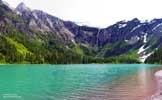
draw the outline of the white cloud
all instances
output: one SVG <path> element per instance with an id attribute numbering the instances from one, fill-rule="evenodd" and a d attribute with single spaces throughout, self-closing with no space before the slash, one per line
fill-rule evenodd
<path id="1" fill-rule="evenodd" d="M 91 24 L 89 25 L 96 26 L 100 26 L 105 27 L 118 21 L 123 20 L 128 20 L 132 19 L 136 17 L 142 20 L 149 19 L 158 18 L 162 18 L 161 10 L 162 8 L 161 3 L 162 5 L 162 0 L 4 0 L 6 1 L 10 4 L 15 7 L 16 5 L 22 1 L 23 2 L 28 6 L 32 8 L 39 9 L 43 10 L 53 15 L 61 18 L 66 20 L 70 20 L 78 22 L 87 22 Z"/>

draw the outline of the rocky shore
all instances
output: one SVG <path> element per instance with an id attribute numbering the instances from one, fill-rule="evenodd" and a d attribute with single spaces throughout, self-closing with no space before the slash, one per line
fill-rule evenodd
<path id="1" fill-rule="evenodd" d="M 155 94 L 148 98 L 145 99 L 148 100 L 162 100 L 162 70 L 161 70 L 157 72 L 156 71 L 155 76 L 157 84 L 157 92 Z"/>

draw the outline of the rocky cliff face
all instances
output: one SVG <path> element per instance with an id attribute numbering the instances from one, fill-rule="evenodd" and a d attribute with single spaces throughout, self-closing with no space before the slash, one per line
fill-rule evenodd
<path id="1" fill-rule="evenodd" d="M 94 55 L 98 58 L 108 58 L 114 56 L 128 55 L 134 53 L 133 55 L 136 55 L 140 61 L 144 62 L 147 57 L 149 56 L 157 49 L 162 45 L 162 19 L 153 19 L 152 21 L 148 21 L 142 22 L 136 18 L 132 20 L 128 21 L 123 21 L 117 22 L 117 23 L 106 28 L 100 28 L 85 26 L 80 26 L 70 21 L 64 21 L 56 17 L 39 10 L 33 10 L 27 7 L 24 3 L 20 3 L 17 7 L 16 9 L 12 9 L 7 5 L 1 1 L 0 2 L 0 28 L 1 34 L 6 33 L 10 34 L 9 33 L 9 29 L 6 28 L 6 24 L 7 25 L 14 28 L 19 31 L 25 34 L 30 38 L 40 38 L 44 40 L 57 40 L 56 43 L 58 42 L 62 44 L 67 48 L 69 48 L 71 44 L 75 45 L 76 46 L 86 46 L 86 48 L 92 48 L 96 50 L 97 51 Z"/>
<path id="2" fill-rule="evenodd" d="M 73 26 L 73 24 L 65 24 L 65 26 L 73 33 L 78 35 L 76 35 L 76 40 L 79 38 L 83 38 L 78 42 L 89 43 L 90 46 L 97 47 L 101 49 L 105 47 L 106 45 L 111 44 L 109 45 L 114 45 L 117 43 L 122 43 L 117 47 L 110 49 L 112 50 L 104 51 L 104 53 L 101 57 L 117 56 L 120 55 L 127 53 L 130 51 L 135 50 L 137 55 L 139 55 L 139 57 L 140 61 L 144 62 L 147 57 L 151 55 L 154 51 L 155 49 L 159 48 L 162 44 L 161 36 L 162 32 L 161 30 L 162 28 L 162 19 L 152 19 L 154 20 L 147 22 L 149 21 L 142 22 L 136 18 L 130 21 L 122 21 L 118 22 L 115 24 L 104 29 L 94 28 L 82 26 Z M 121 44 L 121 48 L 120 46 Z"/>

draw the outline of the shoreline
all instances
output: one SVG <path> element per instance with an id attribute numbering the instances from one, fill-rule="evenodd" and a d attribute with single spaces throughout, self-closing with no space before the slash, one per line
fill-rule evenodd
<path id="1" fill-rule="evenodd" d="M 156 80 L 156 90 L 155 94 L 154 94 L 150 97 L 145 100 L 162 100 L 162 70 L 159 71 L 157 71 L 154 75 L 154 76 Z"/>

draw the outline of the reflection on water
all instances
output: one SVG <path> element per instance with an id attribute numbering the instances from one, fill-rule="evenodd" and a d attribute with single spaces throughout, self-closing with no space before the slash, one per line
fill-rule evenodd
<path id="1" fill-rule="evenodd" d="M 0 70 L 0 100 L 6 100 L 7 96 L 10 99 L 16 98 L 16 100 L 143 100 L 147 97 L 155 93 L 156 89 L 156 82 L 154 76 L 155 72 L 161 69 L 161 67 L 157 65 L 139 65 L 135 64 L 129 65 L 125 64 L 119 65 L 121 64 L 115 65 L 104 65 L 94 64 L 92 65 L 1 65 Z"/>
<path id="2" fill-rule="evenodd" d="M 107 83 L 105 83 L 96 87 L 90 88 L 84 90 L 80 90 L 79 93 L 72 94 L 74 95 L 70 97 L 69 100 L 76 100 L 77 97 L 77 100 L 143 100 L 147 97 L 151 95 L 156 92 L 155 85 L 156 87 L 155 82 L 154 73 L 160 68 L 147 68 L 147 66 L 145 67 L 137 67 L 132 69 L 136 71 L 134 71 L 131 73 L 127 72 L 127 71 L 124 73 L 128 73 L 130 74 L 124 74 L 124 75 L 119 77 L 118 79 L 111 82 L 111 84 Z M 120 69 L 119 72 L 120 74 Z M 118 71 L 117 72 L 118 74 Z"/>

